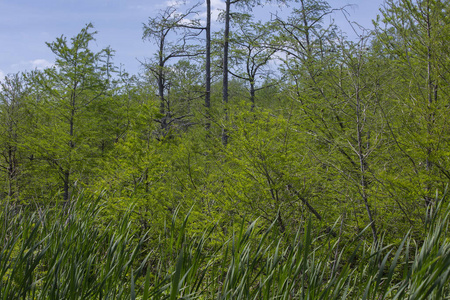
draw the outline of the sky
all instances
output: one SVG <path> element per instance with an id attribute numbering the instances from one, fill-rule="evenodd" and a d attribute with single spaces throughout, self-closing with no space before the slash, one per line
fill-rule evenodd
<path id="1" fill-rule="evenodd" d="M 115 51 L 114 63 L 131 74 L 136 74 L 142 70 L 140 62 L 153 55 L 154 48 L 149 42 L 142 40 L 142 25 L 149 17 L 153 17 L 162 9 L 174 3 L 174 0 L 8 0 L 0 0 L 0 81 L 5 75 L 28 70 L 41 69 L 51 66 L 56 58 L 45 43 L 54 41 L 62 35 L 70 38 L 76 35 L 87 23 L 92 23 L 97 32 L 96 39 L 91 50 L 98 51 L 109 46 Z M 367 28 L 371 28 L 371 20 L 376 17 L 383 0 L 329 0 L 329 4 L 334 8 L 338 8 L 348 4 L 354 4 L 346 10 L 350 13 L 350 20 L 357 22 Z M 332 16 L 337 24 L 347 32 L 349 37 L 355 36 L 340 12 Z M 216 20 L 219 10 L 225 7 L 224 0 L 212 0 L 213 20 Z M 258 14 L 279 11 L 283 15 L 283 10 L 274 5 L 267 5 L 254 11 Z M 215 23 L 216 28 L 220 28 L 221 24 Z"/>

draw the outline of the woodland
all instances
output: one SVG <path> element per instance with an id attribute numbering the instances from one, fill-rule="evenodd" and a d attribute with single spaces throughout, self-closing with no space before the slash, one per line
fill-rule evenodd
<path id="1" fill-rule="evenodd" d="M 142 62 L 142 73 L 133 76 L 114 64 L 114 49 L 91 50 L 97 33 L 89 23 L 75 37 L 62 36 L 46 44 L 55 56 L 54 67 L 8 75 L 0 83 L 0 299 L 450 299 L 450 206 L 447 194 L 450 170 L 450 0 L 386 0 L 370 30 L 349 21 L 358 37 L 350 39 L 329 19 L 332 12 L 347 15 L 346 8 L 336 8 L 322 0 L 302 0 L 268 3 L 289 6 L 289 14 L 273 15 L 267 20 L 260 20 L 251 13 L 265 3 L 255 0 L 225 0 L 226 7 L 219 17 L 221 30 L 212 32 L 210 0 L 203 3 L 182 9 L 172 5 L 143 20 L 142 39 L 158 49 Z M 198 19 L 206 8 L 206 20 Z"/>

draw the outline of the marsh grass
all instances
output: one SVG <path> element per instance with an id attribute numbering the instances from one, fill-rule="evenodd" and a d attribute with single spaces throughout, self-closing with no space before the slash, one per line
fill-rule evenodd
<path id="1" fill-rule="evenodd" d="M 179 223 L 175 222 L 178 212 L 166 230 L 167 236 L 152 237 L 146 234 L 139 236 L 134 232 L 129 213 L 122 215 L 119 221 L 104 223 L 102 199 L 82 196 L 66 208 L 54 207 L 32 212 L 5 204 L 0 213 L 0 299 L 217 299 L 449 299 L 450 263 L 450 240 L 448 234 L 450 206 L 444 204 L 445 197 L 436 200 L 435 205 L 428 211 L 427 234 L 420 243 L 414 241 L 407 232 L 399 245 L 384 245 L 383 236 L 377 245 L 367 245 L 363 236 L 367 228 L 358 236 L 341 244 L 330 234 L 318 236 L 309 220 L 295 235 L 288 240 L 283 236 L 274 234 L 274 224 L 264 229 L 256 221 L 248 225 L 244 222 L 225 244 L 219 247 L 210 246 L 216 227 L 209 228 L 198 236 L 188 236 L 187 231 L 189 214 Z M 159 246 L 149 248 L 155 239 L 160 241 Z"/>

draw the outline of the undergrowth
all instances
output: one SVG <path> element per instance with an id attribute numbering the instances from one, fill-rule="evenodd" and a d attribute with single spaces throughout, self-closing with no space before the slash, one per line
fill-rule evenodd
<path id="1" fill-rule="evenodd" d="M 422 241 L 415 242 L 407 232 L 398 245 L 385 245 L 382 236 L 377 244 L 367 244 L 361 234 L 343 243 L 330 233 L 323 235 L 308 222 L 298 229 L 296 235 L 287 239 L 284 235 L 274 234 L 273 225 L 262 229 L 257 220 L 249 225 L 243 221 L 239 231 L 231 235 L 228 242 L 218 247 L 210 241 L 217 228 L 206 229 L 200 236 L 187 235 L 188 216 L 180 223 L 175 222 L 176 212 L 164 238 L 146 234 L 139 236 L 133 229 L 130 212 L 121 216 L 120 221 L 105 223 L 102 212 L 104 200 L 81 195 L 66 207 L 48 207 L 31 211 L 9 203 L 4 204 L 0 214 L 0 299 L 257 299 L 450 299 L 450 241 L 448 234 L 450 206 L 444 202 L 445 196 L 436 199 L 435 205 L 427 211 L 427 234 Z M 154 247 L 156 238 L 161 243 Z"/>

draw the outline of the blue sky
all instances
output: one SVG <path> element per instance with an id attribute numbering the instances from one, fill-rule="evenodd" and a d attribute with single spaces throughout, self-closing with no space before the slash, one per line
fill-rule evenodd
<path id="1" fill-rule="evenodd" d="M 45 43 L 53 41 L 58 37 L 62 35 L 69 37 L 76 35 L 87 23 L 92 22 L 98 32 L 93 49 L 98 50 L 109 46 L 116 51 L 114 61 L 118 67 L 121 63 L 127 71 L 133 74 L 139 73 L 140 65 L 139 61 L 152 55 L 153 49 L 150 43 L 142 41 L 142 23 L 172 2 L 173 0 L 42 0 L 0 0 L 0 78 L 7 74 L 36 68 L 41 69 L 51 65 L 54 60 L 54 56 Z M 375 18 L 383 0 L 329 0 L 331 7 L 341 7 L 347 4 L 356 4 L 348 10 L 351 19 L 367 27 L 371 28 L 371 19 Z M 336 22 L 351 36 L 351 29 L 347 26 L 344 18 L 340 15 L 335 15 Z M 223 0 L 212 0 L 212 5 L 215 12 L 213 18 L 217 15 L 218 9 L 224 8 Z M 264 11 L 272 10 L 279 10 L 274 5 L 264 7 Z"/>

